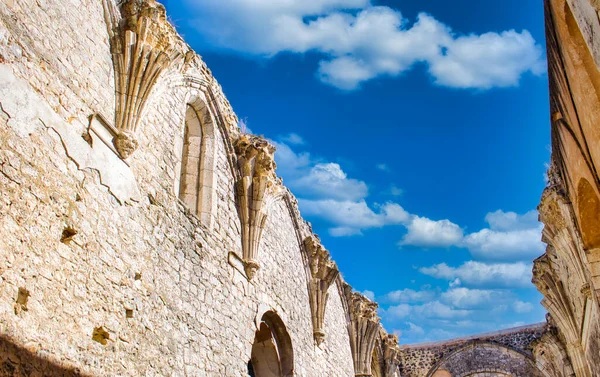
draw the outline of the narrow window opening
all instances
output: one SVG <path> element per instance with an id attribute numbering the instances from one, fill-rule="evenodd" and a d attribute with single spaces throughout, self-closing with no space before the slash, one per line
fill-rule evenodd
<path id="1" fill-rule="evenodd" d="M 196 112 L 192 107 L 188 105 L 186 111 L 184 130 L 179 187 L 179 197 L 192 212 L 196 214 L 200 212 L 200 205 L 199 198 L 201 198 L 200 191 L 201 157 L 202 129 L 200 120 Z"/>

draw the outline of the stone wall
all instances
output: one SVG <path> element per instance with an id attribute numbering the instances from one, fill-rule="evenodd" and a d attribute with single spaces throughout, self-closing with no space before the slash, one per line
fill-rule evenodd
<path id="1" fill-rule="evenodd" d="M 540 338 L 546 331 L 546 323 L 522 327 L 439 342 L 401 346 L 401 362 L 400 369 L 403 377 L 430 377 L 439 371 L 446 371 L 453 377 L 462 377 L 478 372 L 485 373 L 500 372 L 512 376 L 542 376 L 534 365 L 531 343 Z"/>
<path id="2" fill-rule="evenodd" d="M 548 246 L 545 254 L 534 262 L 533 281 L 544 296 L 542 303 L 548 310 L 551 332 L 535 344 L 536 362 L 546 376 L 600 376 L 600 320 L 599 311 L 600 275 L 600 182 L 597 168 L 600 161 L 600 72 L 598 68 L 600 45 L 598 38 L 600 23 L 598 16 L 599 4 L 596 0 L 545 0 L 545 6 L 552 131 L 552 154 L 548 186 L 543 194 L 539 208 L 540 220 L 544 223 L 543 240 Z"/>
<path id="3" fill-rule="evenodd" d="M 535 262 L 534 281 L 545 297 L 543 303 L 550 313 L 547 331 L 538 326 L 434 344 L 398 348 L 398 339 L 384 331 L 379 323 L 376 304 L 357 293 L 343 281 L 331 257 L 299 213 L 295 199 L 276 175 L 272 147 L 264 138 L 241 134 L 234 112 L 207 66 L 167 22 L 164 8 L 154 0 L 82 0 L 4 0 L 0 2 L 0 268 L 0 375 L 249 376 L 254 368 L 274 367 L 284 376 L 430 376 L 497 375 L 600 376 L 600 333 L 598 303 L 600 292 L 600 206 L 598 177 L 600 102 L 596 2 L 585 0 L 546 0 L 549 69 L 552 111 L 553 154 L 548 186 L 539 209 L 549 250 Z M 199 124 L 192 142 L 186 129 L 194 120 Z M 275 349 L 275 358 L 267 362 L 260 357 Z M 196 156 L 188 160 L 191 147 Z"/>
<path id="4" fill-rule="evenodd" d="M 354 376 L 353 357 L 350 339 L 348 306 L 341 277 L 331 282 L 322 323 L 325 340 L 318 346 L 314 339 L 309 284 L 312 277 L 303 240 L 313 234 L 309 226 L 300 218 L 295 200 L 276 179 L 268 181 L 281 191 L 264 209 L 268 213 L 257 241 L 259 272 L 250 280 L 247 273 L 237 183 L 243 176 L 234 144 L 240 137 L 237 121 L 219 86 L 201 60 L 168 25 L 160 25 L 168 40 L 170 57 L 145 102 L 138 128 L 131 133 L 138 147 L 126 159 L 115 140 L 124 129 L 115 120 L 115 85 L 115 37 L 126 20 L 113 13 L 116 4 L 99 0 L 41 1 L 0 1 L 0 145 L 0 332 L 3 338 L 0 357 L 3 375 L 62 374 L 104 375 L 247 376 L 252 347 L 264 313 L 275 313 L 282 321 L 293 345 L 293 369 L 296 376 Z M 186 104 L 193 105 L 203 123 L 207 146 L 203 151 L 202 203 L 210 204 L 199 213 L 183 204 L 176 195 Z M 161 22 L 160 7 L 152 2 L 131 2 L 127 4 L 143 3 Z"/>

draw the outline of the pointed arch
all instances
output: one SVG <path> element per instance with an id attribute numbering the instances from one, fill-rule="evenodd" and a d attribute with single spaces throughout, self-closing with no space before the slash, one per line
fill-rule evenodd
<path id="1" fill-rule="evenodd" d="M 266 312 L 262 315 L 258 330 L 256 331 L 255 338 L 252 348 L 252 353 L 249 366 L 255 377 L 294 377 L 294 359 L 293 348 L 291 338 L 282 320 L 276 312 L 271 310 Z"/>
<path id="2" fill-rule="evenodd" d="M 202 223 L 210 228 L 216 215 L 216 202 L 214 193 L 217 182 L 215 153 L 216 153 L 215 122 L 205 99 L 202 95 L 193 96 L 189 95 L 185 105 L 185 114 L 178 139 L 175 144 L 175 155 L 178 159 L 176 170 L 176 179 L 174 183 L 174 192 L 190 211 L 199 217 Z"/>

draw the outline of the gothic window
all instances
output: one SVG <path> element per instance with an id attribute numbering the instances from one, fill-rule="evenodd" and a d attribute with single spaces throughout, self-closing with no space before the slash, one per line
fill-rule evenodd
<path id="1" fill-rule="evenodd" d="M 196 112 L 192 106 L 187 105 L 185 118 L 183 144 L 181 158 L 181 167 L 179 185 L 179 197 L 193 213 L 199 213 L 201 209 L 201 204 L 199 200 L 201 186 L 200 182 L 201 162 L 202 125 Z"/>

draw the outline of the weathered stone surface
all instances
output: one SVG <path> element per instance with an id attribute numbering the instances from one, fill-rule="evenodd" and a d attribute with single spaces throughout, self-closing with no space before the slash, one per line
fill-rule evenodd
<path id="1" fill-rule="evenodd" d="M 542 303 L 550 313 L 549 322 L 551 331 L 534 344 L 535 361 L 546 376 L 600 376 L 600 318 L 599 313 L 600 271 L 597 266 L 600 259 L 600 203 L 599 194 L 600 182 L 597 168 L 600 162 L 600 99 L 599 45 L 598 34 L 600 27 L 596 1 L 582 0 L 545 0 L 545 6 L 552 131 L 552 153 L 548 186 L 544 193 L 539 207 L 540 219 L 544 224 L 543 239 L 548 245 L 546 253 L 535 261 L 533 282 L 544 296 Z"/>
<path id="2" fill-rule="evenodd" d="M 167 22 L 163 6 L 150 0 L 74 0 L 9 0 L 0 2 L 0 226 L 0 376 L 94 376 L 247 376 L 254 364 L 287 376 L 327 377 L 350 376 L 507 376 L 582 377 L 600 375 L 600 212 L 598 168 L 600 161 L 600 74 L 597 67 L 597 2 L 586 0 L 546 0 L 549 72 L 551 92 L 553 152 L 549 183 L 539 208 L 548 250 L 535 264 L 534 282 L 545 295 L 543 303 L 551 314 L 547 325 L 433 344 L 399 348 L 397 337 L 387 334 L 378 322 L 377 305 L 351 289 L 339 275 L 335 263 L 299 213 L 296 200 L 276 176 L 272 146 L 262 138 L 240 133 L 237 117 L 209 69 Z M 186 139 L 185 128 L 189 122 L 198 122 L 194 140 Z"/>
<path id="3" fill-rule="evenodd" d="M 504 373 L 500 375 L 531 377 L 541 377 L 542 375 L 535 365 L 531 343 L 541 338 L 548 328 L 545 323 L 528 326 L 469 337 L 440 342 L 401 346 L 400 358 L 401 362 L 400 369 L 402 377 L 420 377 L 431 376 L 438 371 L 443 375 L 441 371 L 447 371 L 452 377 L 470 375 L 476 373 Z"/>

